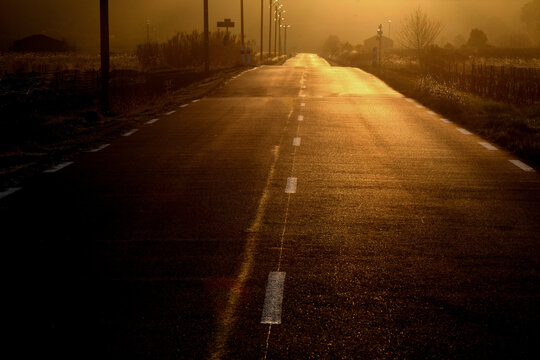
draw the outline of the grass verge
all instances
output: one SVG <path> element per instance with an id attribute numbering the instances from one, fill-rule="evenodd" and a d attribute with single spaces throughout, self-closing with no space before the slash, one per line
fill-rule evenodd
<path id="1" fill-rule="evenodd" d="M 363 67 L 362 69 L 375 75 L 394 89 L 408 97 L 412 98 L 456 123 L 526 160 L 530 164 L 536 167 L 540 166 L 540 104 L 525 106 L 517 106 L 486 99 L 454 89 L 446 84 L 437 81 L 433 76 L 410 70 L 397 70 L 372 67 Z"/>

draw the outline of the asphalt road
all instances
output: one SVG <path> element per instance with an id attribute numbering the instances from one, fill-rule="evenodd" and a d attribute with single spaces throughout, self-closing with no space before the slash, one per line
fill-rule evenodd
<path id="1" fill-rule="evenodd" d="M 82 155 L 74 163 L 54 172 L 42 174 L 0 201 L 6 282 L 4 294 L 9 342 L 20 358 L 121 359 L 491 359 L 538 359 L 540 304 L 540 175 L 513 161 L 519 159 L 432 113 L 359 69 L 332 67 L 315 55 L 301 54 L 281 66 L 265 66 L 245 72 L 210 95 L 140 127 L 102 149 Z"/>

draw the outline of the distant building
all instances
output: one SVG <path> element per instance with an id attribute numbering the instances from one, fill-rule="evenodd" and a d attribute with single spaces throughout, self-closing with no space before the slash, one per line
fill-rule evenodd
<path id="1" fill-rule="evenodd" d="M 32 35 L 25 38 L 15 41 L 12 46 L 11 50 L 17 52 L 65 52 L 71 50 L 69 46 L 63 41 L 57 40 L 47 36 L 43 35 Z"/>
<path id="2" fill-rule="evenodd" d="M 364 41 L 364 49 L 368 50 L 369 51 L 375 47 L 379 47 L 379 41 L 377 36 L 376 35 L 374 36 L 369 38 L 365 40 Z M 382 36 L 381 44 L 382 50 L 391 49 L 394 47 L 394 41 L 388 37 Z"/>

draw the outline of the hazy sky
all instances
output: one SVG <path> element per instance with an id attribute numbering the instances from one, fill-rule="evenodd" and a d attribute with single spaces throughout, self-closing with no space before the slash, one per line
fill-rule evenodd
<path id="1" fill-rule="evenodd" d="M 330 33 L 339 36 L 341 40 L 356 44 L 375 34 L 378 24 L 383 23 L 385 35 L 388 31 L 388 20 L 392 20 L 391 37 L 399 32 L 400 22 L 404 16 L 419 5 L 432 16 L 441 20 L 444 24 L 443 38 L 452 41 L 459 33 L 466 38 L 473 27 L 485 30 L 491 43 L 503 42 L 512 34 L 522 33 L 524 28 L 519 18 L 521 7 L 529 0 L 307 0 L 281 0 L 287 10 L 285 20 L 292 26 L 288 35 L 289 46 L 305 51 L 316 50 Z M 13 40 L 30 34 L 41 33 L 73 42 L 81 48 L 89 50 L 96 49 L 98 44 L 99 0 L 0 0 L 0 46 L 5 47 Z M 145 41 L 147 19 L 151 24 L 153 39 L 164 40 L 178 31 L 202 30 L 203 17 L 202 10 L 203 0 L 110 0 L 111 43 L 114 50 L 130 50 L 137 44 Z M 236 21 L 235 33 L 240 31 L 240 0 L 209 0 L 211 29 L 216 29 L 216 22 L 227 17 Z M 260 0 L 244 0 L 246 37 L 259 43 L 260 35 Z M 266 45 L 268 26 L 268 0 L 264 0 L 265 9 L 264 24 Z"/>

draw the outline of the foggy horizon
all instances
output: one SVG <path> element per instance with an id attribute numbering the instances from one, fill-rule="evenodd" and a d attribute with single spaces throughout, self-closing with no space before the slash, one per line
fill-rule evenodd
<path id="1" fill-rule="evenodd" d="M 490 44 L 503 47 L 510 45 L 516 36 L 527 36 L 526 26 L 520 19 L 521 7 L 530 0 L 421 0 L 382 0 L 376 3 L 359 0 L 339 0 L 341 6 L 321 0 L 281 0 L 287 12 L 284 16 L 287 24 L 292 25 L 288 34 L 288 47 L 297 51 L 316 51 L 329 35 L 336 35 L 343 41 L 355 45 L 374 35 L 378 25 L 383 24 L 384 35 L 388 35 L 388 20 L 392 20 L 390 37 L 398 34 L 401 22 L 406 15 L 419 6 L 432 17 L 441 20 L 444 27 L 437 44 L 452 43 L 458 35 L 466 39 L 473 28 L 482 29 L 487 35 Z M 83 51 L 97 51 L 99 42 L 98 32 L 99 20 L 99 2 L 94 0 L 68 1 L 6 0 L 0 6 L 0 47 L 5 51 L 16 40 L 34 34 L 42 34 L 67 41 Z M 202 0 L 162 0 L 151 3 L 139 0 L 110 1 L 111 47 L 113 51 L 132 51 L 137 45 L 146 42 L 146 22 L 150 22 L 152 41 L 164 41 L 177 33 L 203 29 Z M 217 31 L 216 22 L 230 17 L 236 24 L 235 28 L 229 30 L 236 35 L 240 33 L 240 0 L 209 0 L 210 31 Z M 259 50 L 260 34 L 260 0 L 244 0 L 246 40 L 255 44 L 254 49 Z M 264 38 L 267 42 L 268 20 L 268 0 L 264 0 Z"/>

